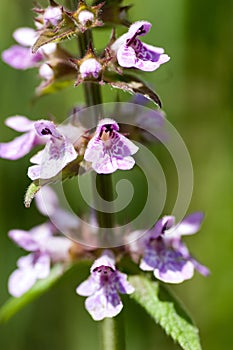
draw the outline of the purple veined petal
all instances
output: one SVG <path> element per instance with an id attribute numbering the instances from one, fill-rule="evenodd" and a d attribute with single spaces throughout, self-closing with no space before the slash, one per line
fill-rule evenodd
<path id="1" fill-rule="evenodd" d="M 79 285 L 76 289 L 76 293 L 81 296 L 90 296 L 96 292 L 98 290 L 99 286 L 94 279 L 93 279 L 91 275 L 90 277 Z"/>
<path id="2" fill-rule="evenodd" d="M 46 186 L 42 187 L 35 197 L 36 205 L 41 214 L 42 214 L 46 216 L 51 216 L 55 213 L 59 206 L 59 203 L 58 198 L 55 191 L 49 186 Z"/>
<path id="3" fill-rule="evenodd" d="M 109 174 L 115 172 L 118 168 L 117 159 L 114 157 L 109 157 L 111 156 L 107 153 L 105 153 L 103 157 L 99 159 L 98 159 L 92 163 L 92 167 L 97 173 L 102 174 Z"/>
<path id="4" fill-rule="evenodd" d="M 35 145 L 35 135 L 34 131 L 30 131 L 16 138 L 9 142 L 4 143 L 0 143 L 0 157 L 6 159 L 15 160 L 20 158 L 28 154 Z"/>
<path id="5" fill-rule="evenodd" d="M 84 155 L 84 159 L 89 162 L 93 162 L 100 159 L 104 157 L 104 151 L 103 142 L 100 140 L 95 136 L 88 142 L 88 144 Z"/>
<path id="6" fill-rule="evenodd" d="M 138 34 L 138 36 L 143 36 L 147 34 L 150 30 L 152 25 L 150 22 L 144 21 L 138 21 L 134 23 L 129 27 L 129 28 L 128 32 L 129 36 L 134 36 L 139 30 L 143 25 L 143 29 L 142 33 Z"/>
<path id="7" fill-rule="evenodd" d="M 34 54 L 31 52 L 31 48 L 23 47 L 18 45 L 14 45 L 7 49 L 2 52 L 2 60 L 9 65 L 15 69 L 24 70 L 38 66 L 38 62 L 39 62 L 43 60 L 43 56 L 38 52 Z"/>
<path id="8" fill-rule="evenodd" d="M 62 11 L 60 6 L 48 6 L 45 10 L 43 18 L 46 26 L 52 24 L 53 26 L 57 26 L 58 22 L 62 19 Z"/>
<path id="9" fill-rule="evenodd" d="M 35 251 L 39 248 L 38 244 L 33 237 L 34 236 L 31 236 L 29 232 L 21 230 L 11 230 L 10 232 L 9 230 L 8 236 L 18 245 L 24 249 L 28 251 Z"/>
<path id="10" fill-rule="evenodd" d="M 66 165 L 72 161 L 77 158 L 77 153 L 71 143 L 64 139 L 58 139 L 53 137 L 46 145 L 44 151 L 42 162 L 40 165 L 40 171 L 39 178 L 43 179 L 47 179 L 52 177 L 58 174 Z M 35 174 L 35 170 L 38 172 L 38 169 L 32 169 L 31 169 L 30 173 L 34 170 L 34 176 Z"/>
<path id="11" fill-rule="evenodd" d="M 124 136 L 118 133 L 115 133 L 114 137 L 110 140 L 112 141 L 111 152 L 112 155 L 118 158 L 125 157 L 135 154 L 138 150 L 139 149 L 134 143 Z"/>
<path id="12" fill-rule="evenodd" d="M 136 59 L 137 60 L 135 52 L 133 48 L 124 44 L 122 45 L 121 45 L 117 51 L 117 59 L 120 66 L 123 67 L 127 68 L 134 67 L 136 63 Z"/>
<path id="13" fill-rule="evenodd" d="M 201 212 L 197 212 L 187 216 L 175 227 L 175 231 L 176 231 L 178 235 L 190 235 L 195 233 L 199 230 L 201 225 L 204 218 L 204 214 Z"/>
<path id="14" fill-rule="evenodd" d="M 88 297 L 85 302 L 85 305 L 87 310 L 91 315 L 93 319 L 97 321 L 103 319 L 107 317 L 111 318 L 117 316 L 115 315 L 119 314 L 123 307 L 123 305 L 118 295 L 115 291 L 110 294 L 103 294 L 101 290 L 97 292 L 92 296 Z"/>
<path id="15" fill-rule="evenodd" d="M 31 47 L 35 42 L 38 36 L 38 34 L 34 29 L 27 27 L 23 27 L 16 29 L 13 34 L 13 38 L 20 44 L 23 46 Z"/>
<path id="16" fill-rule="evenodd" d="M 128 170 L 132 169 L 135 164 L 135 162 L 134 158 L 133 158 L 129 156 L 127 157 L 122 158 L 124 159 L 116 159 L 117 164 L 117 168 L 121 170 Z"/>
<path id="17" fill-rule="evenodd" d="M 18 269 L 13 272 L 10 276 L 8 282 L 8 289 L 10 294 L 15 297 L 19 297 L 29 290 L 34 284 L 36 281 L 36 277 L 35 272 L 32 267 L 27 269 Z"/>
<path id="18" fill-rule="evenodd" d="M 42 279 L 47 278 L 50 272 L 50 256 L 47 254 L 49 253 L 40 253 L 38 257 L 36 257 L 34 264 L 34 270 L 35 274 L 38 279 Z"/>
<path id="19" fill-rule="evenodd" d="M 132 294 L 135 290 L 133 286 L 127 281 L 127 274 L 122 273 L 118 271 L 117 274 L 118 278 L 117 287 L 118 291 L 122 294 Z"/>
<path id="20" fill-rule="evenodd" d="M 6 125 L 12 129 L 19 132 L 26 132 L 32 130 L 34 130 L 33 125 L 34 127 L 34 121 L 33 121 L 29 119 L 24 116 L 18 116 L 18 115 L 16 116 L 8 117 L 5 121 L 5 125 Z"/>
<path id="21" fill-rule="evenodd" d="M 49 135 L 54 137 L 55 138 L 61 139 L 63 138 L 62 134 L 58 131 L 54 123 L 50 121 L 46 120 L 38 120 L 40 121 L 36 121 L 34 124 L 35 129 L 39 136 L 44 136 Z"/>
<path id="22" fill-rule="evenodd" d="M 192 278 L 194 273 L 194 268 L 193 264 L 189 261 L 182 260 L 178 262 L 177 263 L 175 268 L 175 264 L 172 268 L 162 269 L 157 269 L 159 268 L 154 269 L 154 276 L 158 279 L 166 283 L 172 283 L 176 284 L 181 283 L 184 281 Z"/>

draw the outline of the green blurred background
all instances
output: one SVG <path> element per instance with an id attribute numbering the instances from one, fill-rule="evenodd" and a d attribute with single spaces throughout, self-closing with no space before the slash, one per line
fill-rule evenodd
<path id="1" fill-rule="evenodd" d="M 145 19 L 153 23 L 152 31 L 147 35 L 146 42 L 164 47 L 171 57 L 171 61 L 152 74 L 145 74 L 146 79 L 152 83 L 161 97 L 168 118 L 182 136 L 189 150 L 193 164 L 195 179 L 193 196 L 189 211 L 202 210 L 207 214 L 201 232 L 193 237 L 189 237 L 188 244 L 195 256 L 211 268 L 211 277 L 205 278 L 196 274 L 193 279 L 173 288 L 183 301 L 200 329 L 203 349 L 208 350 L 231 349 L 233 344 L 232 337 L 233 312 L 233 192 L 231 187 L 233 167 L 232 157 L 233 107 L 232 99 L 233 87 L 233 4 L 232 0 L 219 1 L 215 0 L 196 1 L 174 0 L 137 0 L 129 2 L 135 5 L 131 11 L 132 20 Z M 84 299 L 75 295 L 75 287 L 88 272 L 84 267 L 80 270 L 71 272 L 49 292 L 20 312 L 6 324 L 0 326 L 0 348 L 10 350 L 48 349 L 69 350 L 99 349 L 99 324 L 93 322 L 83 307 Z M 0 305 L 8 299 L 7 279 L 15 267 L 16 259 L 23 253 L 7 237 L 8 230 L 12 228 L 28 228 L 43 221 L 33 205 L 29 212 L 23 205 L 23 195 L 29 182 L 26 175 L 29 157 L 16 161 L 0 160 L 0 233 L 1 237 L 0 268 L 1 283 L 0 292 Z M 71 87 L 53 96 L 44 97 L 35 104 L 31 102 L 33 91 L 38 82 L 35 69 L 24 72 L 17 71 L 0 62 L 1 79 L 0 110 L 0 141 L 8 141 L 16 134 L 4 126 L 4 119 L 8 116 L 19 114 L 28 116 L 34 119 L 54 115 L 61 121 L 65 117 L 72 106 L 82 101 L 82 91 Z M 124 309 L 128 349 L 140 350 L 149 349 L 178 349 L 140 308 L 130 301 Z M 0 52 L 13 44 L 12 33 L 18 26 L 32 26 L 31 10 L 33 3 L 29 0 L 13 0 L 0 2 Z M 104 88 L 106 101 L 112 101 L 115 93 Z M 123 95 L 126 101 L 129 96 Z"/>

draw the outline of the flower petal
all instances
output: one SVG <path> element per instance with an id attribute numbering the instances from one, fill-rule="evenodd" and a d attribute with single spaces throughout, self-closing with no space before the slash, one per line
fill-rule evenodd
<path id="1" fill-rule="evenodd" d="M 36 67 L 38 62 L 42 61 L 43 57 L 40 52 L 38 52 L 34 54 L 32 53 L 30 48 L 24 47 L 18 45 L 14 45 L 2 52 L 2 60 L 13 68 L 21 70 L 25 70 L 31 68 Z"/>
<path id="2" fill-rule="evenodd" d="M 21 116 L 17 115 L 17 116 L 8 117 L 5 121 L 5 124 L 9 127 L 19 132 L 26 132 L 32 130 L 34 130 L 33 125 L 34 127 L 34 121 L 31 120 L 25 117 L 26 116 Z"/>
<path id="3" fill-rule="evenodd" d="M 32 267 L 28 269 L 18 269 L 13 272 L 10 276 L 8 282 L 8 289 L 10 294 L 15 297 L 19 297 L 29 290 L 34 284 L 36 281 L 36 276 L 35 272 Z"/>
<path id="4" fill-rule="evenodd" d="M 204 214 L 201 212 L 197 212 L 187 216 L 176 226 L 175 230 L 179 232 L 179 235 L 188 235 L 196 233 L 200 228 L 201 225 L 204 218 Z"/>
<path id="5" fill-rule="evenodd" d="M 37 37 L 38 36 L 36 31 L 33 29 L 29 27 L 23 27 L 16 29 L 13 34 L 14 39 L 21 45 L 31 47 L 34 43 Z"/>
<path id="6" fill-rule="evenodd" d="M 36 251 L 38 248 L 38 244 L 35 239 L 31 236 L 29 232 L 21 230 L 11 230 L 10 232 L 9 230 L 8 236 L 18 245 L 24 249 L 28 251 Z"/>
<path id="7" fill-rule="evenodd" d="M 85 300 L 85 305 L 87 310 L 91 315 L 94 320 L 101 320 L 107 317 L 111 317 L 110 318 L 114 317 L 118 314 L 119 314 L 123 307 L 123 305 L 117 293 L 113 292 L 108 294 L 104 294 L 100 291 L 89 297 Z"/>
<path id="8" fill-rule="evenodd" d="M 0 143 L 0 157 L 6 159 L 15 160 L 20 158 L 28 154 L 35 145 L 35 141 L 36 137 L 35 133 L 33 131 L 24 134 L 16 138 L 9 142 L 5 143 Z"/>

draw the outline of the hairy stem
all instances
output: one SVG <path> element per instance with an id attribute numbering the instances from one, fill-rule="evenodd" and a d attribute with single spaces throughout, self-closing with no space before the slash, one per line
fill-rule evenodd
<path id="1" fill-rule="evenodd" d="M 97 125 L 98 119 L 102 114 L 101 105 L 102 101 L 101 90 L 100 85 L 96 83 L 92 82 L 85 82 L 81 85 L 83 85 L 85 100 L 87 106 L 99 105 L 95 110 L 96 116 L 95 114 L 96 123 Z M 113 207 L 111 202 L 112 202 L 114 198 L 112 180 L 112 175 L 107 175 L 97 174 L 96 183 L 97 189 L 100 195 L 104 200 L 109 202 L 108 208 Z M 105 212 L 106 205 L 100 200 L 95 199 L 95 203 L 98 209 L 97 215 L 99 226 L 106 229 L 114 226 L 114 216 L 113 209 L 111 208 L 111 213 Z M 90 46 L 90 43 L 93 47 L 93 40 L 91 30 L 86 30 L 84 33 L 79 35 L 78 40 L 80 53 L 81 57 L 85 56 L 86 52 Z M 103 237 L 105 242 L 110 241 L 107 232 L 106 232 Z"/>
<path id="2" fill-rule="evenodd" d="M 101 343 L 102 341 L 101 348 L 103 350 L 124 350 L 125 348 L 125 344 L 123 315 L 122 312 L 117 317 L 104 319 L 101 323 Z"/>

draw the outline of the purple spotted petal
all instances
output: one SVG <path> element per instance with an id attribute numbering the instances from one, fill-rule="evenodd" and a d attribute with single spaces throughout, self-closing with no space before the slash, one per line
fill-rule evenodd
<path id="1" fill-rule="evenodd" d="M 38 66 L 38 62 L 39 62 L 43 60 L 43 58 L 42 54 L 38 52 L 34 54 L 31 52 L 31 48 L 23 47 L 18 45 L 14 45 L 2 52 L 2 60 L 9 65 L 15 69 L 24 70 Z"/>
<path id="2" fill-rule="evenodd" d="M 11 230 L 10 232 L 9 230 L 8 236 L 18 245 L 24 249 L 28 251 L 35 251 L 39 248 L 38 243 L 30 234 L 29 232 L 21 230 Z"/>
<path id="3" fill-rule="evenodd" d="M 157 250 L 153 249 L 148 250 L 142 260 L 140 266 L 141 269 L 145 271 L 153 271 L 156 278 L 157 278 L 167 283 L 180 283 L 188 279 L 192 278 L 194 272 L 194 268 L 193 264 L 189 261 L 183 258 L 180 253 L 165 247 L 161 247 Z"/>
<path id="4" fill-rule="evenodd" d="M 87 161 L 92 162 L 92 166 L 94 170 L 98 173 L 102 173 L 106 174 L 111 173 L 119 169 L 126 170 L 130 169 L 134 166 L 135 162 L 133 158 L 129 155 L 136 153 L 138 151 L 138 147 L 125 137 L 118 132 L 119 128 L 118 124 L 112 119 L 107 118 L 100 121 L 97 127 L 95 135 L 89 142 L 83 158 Z"/>
<path id="5" fill-rule="evenodd" d="M 100 291 L 89 297 L 85 300 L 85 305 L 87 310 L 91 315 L 94 320 L 98 321 L 103 319 L 107 317 L 112 318 L 110 317 L 114 317 L 118 314 L 119 314 L 123 307 L 123 305 L 117 293 L 115 293 L 112 291 L 106 295 Z"/>
<path id="6" fill-rule="evenodd" d="M 62 139 L 62 135 L 57 129 L 54 123 L 50 121 L 46 120 L 40 120 L 34 123 L 34 125 L 35 129 L 39 136 L 43 136 L 50 135 L 56 138 L 61 139 Z"/>
<path id="7" fill-rule="evenodd" d="M 29 153 L 33 147 L 37 144 L 37 139 L 34 131 L 30 131 L 16 138 L 9 142 L 5 143 L 0 143 L 0 157 L 3 158 L 13 160 L 19 159 Z"/>
<path id="8" fill-rule="evenodd" d="M 138 37 L 145 35 L 151 28 L 151 23 L 143 21 L 139 21 L 132 24 L 129 29 L 128 32 L 115 41 L 111 47 L 111 48 L 116 54 L 119 65 L 127 68 L 134 67 L 144 71 L 153 71 L 157 69 L 160 65 L 169 61 L 170 57 L 164 53 L 164 49 L 162 48 L 156 47 L 142 43 Z"/>
<path id="9" fill-rule="evenodd" d="M 120 47 L 117 53 L 117 57 L 119 65 L 123 67 L 128 67 L 126 68 L 134 67 L 144 71 L 153 71 L 159 68 L 161 64 L 166 63 L 170 58 L 168 55 L 164 54 L 164 49 L 144 44 L 138 39 L 135 39 L 137 45 L 128 46 L 125 44 Z"/>

